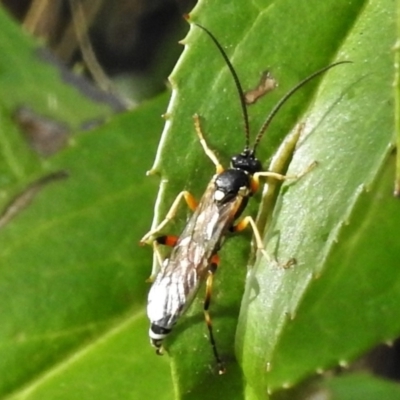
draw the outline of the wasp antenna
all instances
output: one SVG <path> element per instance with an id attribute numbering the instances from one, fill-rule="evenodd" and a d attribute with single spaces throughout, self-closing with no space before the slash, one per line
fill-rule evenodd
<path id="1" fill-rule="evenodd" d="M 239 78 L 236 72 L 228 58 L 224 50 L 213 34 L 207 29 L 203 26 L 197 23 L 193 24 L 205 31 L 214 43 L 220 52 L 226 63 L 230 71 L 233 78 L 239 95 L 244 123 L 245 138 L 246 142 L 245 149 L 249 149 L 249 121 L 248 114 L 246 106 L 244 92 L 241 85 Z"/>
<path id="2" fill-rule="evenodd" d="M 328 70 L 338 65 L 347 63 L 351 63 L 351 61 L 340 61 L 329 65 L 315 72 L 304 79 L 295 86 L 284 95 L 281 99 L 275 106 L 269 114 L 266 119 L 259 131 L 256 137 L 253 147 L 253 152 L 255 152 L 256 148 L 260 142 L 265 132 L 273 119 L 280 109 L 292 95 L 296 92 L 307 83 Z"/>

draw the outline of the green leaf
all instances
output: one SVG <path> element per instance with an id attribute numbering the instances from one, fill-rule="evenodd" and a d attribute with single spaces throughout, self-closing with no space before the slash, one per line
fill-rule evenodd
<path id="1" fill-rule="evenodd" d="M 265 398 L 265 394 L 296 383 L 320 370 L 351 360 L 379 342 L 394 338 L 400 330 L 388 304 L 399 304 L 392 300 L 397 283 L 384 297 L 381 289 L 387 281 L 396 277 L 397 246 L 392 245 L 394 255 L 377 264 L 384 245 L 381 240 L 372 244 L 361 241 L 382 218 L 371 213 L 360 218 L 360 210 L 380 208 L 373 201 L 380 196 L 392 203 L 391 190 L 373 186 L 382 180 L 382 170 L 391 148 L 393 137 L 393 115 L 391 86 L 393 70 L 391 48 L 394 42 L 394 1 L 370 2 L 362 1 L 298 1 L 277 1 L 199 3 L 190 18 L 211 30 L 227 52 L 245 89 L 254 87 L 263 71 L 268 69 L 279 84 L 278 88 L 249 109 L 252 138 L 265 119 L 268 111 L 295 84 L 318 69 L 338 60 L 351 60 L 354 64 L 338 66 L 297 93 L 274 120 L 259 150 L 259 157 L 266 162 L 284 136 L 300 122 L 305 122 L 304 136 L 294 156 L 288 173 L 299 173 L 316 160 L 320 165 L 298 182 L 284 185 L 275 210 L 272 224 L 266 235 L 267 250 L 282 264 L 294 256 L 298 264 L 287 270 L 259 258 L 246 282 L 246 289 L 236 330 L 249 254 L 249 234 L 232 238 L 221 251 L 221 266 L 217 274 L 211 309 L 217 344 L 227 363 L 227 375 L 218 378 L 201 311 L 202 299 L 201 293 L 186 316 L 179 323 L 166 345 L 172 358 L 173 374 L 181 398 Z M 203 152 L 195 135 L 191 115 L 200 114 L 205 135 L 210 147 L 216 151 L 225 166 L 230 157 L 243 149 L 244 141 L 239 101 L 229 71 L 211 41 L 200 29 L 193 27 L 185 41 L 185 51 L 171 77 L 174 94 L 168 109 L 168 121 L 153 170 L 163 177 L 156 218 L 162 218 L 176 196 L 185 187 L 199 198 L 215 170 Z M 168 231 L 178 234 L 188 214 L 182 210 Z M 390 209 L 384 204 L 386 218 L 390 221 L 397 208 Z M 344 259 L 335 252 L 351 250 L 352 256 Z M 382 323 L 382 307 L 388 308 L 387 319 Z M 247 211 L 254 216 L 256 200 Z M 357 321 L 350 307 L 356 303 Z M 382 283 L 374 286 L 380 272 Z M 381 235 L 393 226 L 382 227 Z M 330 296 L 322 296 L 329 289 Z"/>
<path id="2" fill-rule="evenodd" d="M 73 130 L 89 120 L 107 117 L 113 110 L 108 106 L 91 100 L 62 79 L 59 70 L 38 58 L 37 45 L 21 31 L 0 11 L 0 42 L 5 56 L 0 61 L 0 149 L 1 215 L 0 246 L 0 397 L 11 399 L 106 399 L 171 398 L 173 393 L 168 358 L 156 357 L 148 342 L 148 322 L 144 312 L 148 285 L 144 282 L 150 273 L 151 249 L 139 248 L 138 242 L 150 223 L 157 181 L 146 178 L 145 174 L 151 163 L 163 122 L 160 116 L 165 109 L 167 96 L 160 97 L 134 111 L 114 117 L 106 124 L 89 132 L 72 134 Z M 66 147 L 55 156 L 44 158 L 34 152 L 12 118 L 16 108 L 22 105 L 33 111 L 39 118 L 68 124 L 71 129 Z"/>
<path id="3" fill-rule="evenodd" d="M 150 221 L 152 209 L 148 206 L 154 197 L 155 183 L 145 177 L 146 166 L 150 164 L 149 153 L 141 151 L 147 147 L 155 147 L 157 139 L 149 137 L 148 132 L 159 131 L 163 123 L 153 116 L 160 115 L 165 106 L 165 97 L 134 112 L 117 118 L 100 129 L 75 138 L 75 144 L 47 162 L 47 170 L 68 170 L 69 178 L 44 187 L 31 204 L 4 228 L 0 237 L 2 266 L 0 273 L 2 353 L 0 359 L 2 393 L 17 392 L 12 398 L 71 398 L 71 392 L 80 393 L 79 398 L 136 398 L 146 394 L 152 397 L 169 386 L 168 368 L 164 361 L 156 356 L 148 343 L 146 319 L 143 312 L 147 287 L 145 280 L 149 274 L 150 250 L 140 249 L 137 244 Z M 149 383 L 146 377 L 149 372 L 161 375 L 156 385 Z M 165 397 L 170 397 L 170 388 Z"/>
<path id="4" fill-rule="evenodd" d="M 381 379 L 365 374 L 352 374 L 347 376 L 337 377 L 327 380 L 319 385 L 319 394 L 327 398 L 334 400 L 351 400 L 355 399 L 372 400 L 376 400 L 387 399 L 396 400 L 400 399 L 400 389 L 398 384 Z"/>
<path id="5" fill-rule="evenodd" d="M 395 14 L 392 1 L 367 4 L 340 47 L 340 53 L 354 62 L 353 66 L 330 72 L 324 81 L 308 114 L 306 131 L 308 135 L 296 153 L 289 172 L 298 171 L 311 160 L 318 160 L 319 166 L 300 182 L 286 186 L 276 208 L 275 218 L 266 238 L 270 252 L 275 252 L 280 261 L 295 257 L 299 264 L 290 270 L 282 270 L 259 260 L 247 282 L 239 326 L 237 347 L 248 382 L 260 394 L 266 390 L 271 391 L 294 385 L 308 376 L 339 364 L 346 365 L 358 356 L 379 343 L 392 340 L 400 334 L 400 325 L 395 315 L 399 298 L 398 258 L 400 249 L 396 234 L 400 215 L 398 201 L 392 197 L 394 173 L 392 160 L 387 160 L 392 147 L 394 129 L 391 81 L 394 66 L 390 49 L 394 41 L 394 20 L 387 16 Z M 379 43 L 379 49 L 370 47 L 372 42 Z"/>
<path id="6" fill-rule="evenodd" d="M 393 85 L 395 90 L 394 99 L 394 105 L 396 140 L 396 145 L 398 149 L 400 145 L 400 43 L 398 39 L 393 47 L 394 57 L 394 80 Z M 394 188 L 394 194 L 400 198 L 400 152 L 397 152 L 396 172 L 396 176 Z M 400 24 L 397 20 L 396 34 L 397 40 L 400 36 Z M 399 2 L 397 2 L 397 10 L 399 7 Z"/>

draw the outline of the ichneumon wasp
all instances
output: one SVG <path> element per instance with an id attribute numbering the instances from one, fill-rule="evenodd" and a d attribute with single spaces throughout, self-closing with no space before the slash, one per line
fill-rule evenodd
<path id="1" fill-rule="evenodd" d="M 270 178 L 279 180 L 296 179 L 303 175 L 287 176 L 269 171 L 263 171 L 261 163 L 256 157 L 256 150 L 265 132 L 273 119 L 282 106 L 297 90 L 316 77 L 333 67 L 347 61 L 337 62 L 317 71 L 303 80 L 285 94 L 270 112 L 255 138 L 254 144 L 250 147 L 250 138 L 249 121 L 244 92 L 238 76 L 221 45 L 210 31 L 199 24 L 194 24 L 206 33 L 218 49 L 231 73 L 239 96 L 244 123 L 245 145 L 242 152 L 232 157 L 230 167 L 226 169 L 222 166 L 214 152 L 208 147 L 201 129 L 199 115 L 194 116 L 195 130 L 205 153 L 215 165 L 216 172 L 198 203 L 188 191 L 182 191 L 175 200 L 163 221 L 141 239 L 141 244 L 153 243 L 161 268 L 156 276 L 149 293 L 147 311 L 150 322 L 149 334 L 151 343 L 156 349 L 157 354 L 162 354 L 162 343 L 180 317 L 190 305 L 202 283 L 205 281 L 206 291 L 204 306 L 204 313 L 210 341 L 220 375 L 226 371 L 216 345 L 209 310 L 213 278 L 219 263 L 218 252 L 227 233 L 243 231 L 249 224 L 253 230 L 256 246 L 265 255 L 261 236 L 252 217 L 247 216 L 238 221 L 250 198 L 260 187 L 260 178 Z M 194 212 L 179 237 L 166 235 L 155 237 L 175 215 L 178 207 L 183 199 Z M 173 247 L 168 259 L 162 260 L 157 248 L 159 244 Z"/>

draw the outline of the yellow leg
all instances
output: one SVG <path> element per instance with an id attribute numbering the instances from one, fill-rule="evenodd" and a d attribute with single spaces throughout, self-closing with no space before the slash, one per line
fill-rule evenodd
<path id="1" fill-rule="evenodd" d="M 149 239 L 153 236 L 162 230 L 168 223 L 175 216 L 180 203 L 184 199 L 187 204 L 191 210 L 195 210 L 197 206 L 197 202 L 193 196 L 187 191 L 182 191 L 176 198 L 166 216 L 162 222 L 154 228 L 150 230 L 147 234 L 144 235 L 140 241 L 140 244 L 150 244 L 154 241 Z"/>
<path id="2" fill-rule="evenodd" d="M 254 220 L 251 216 L 247 216 L 240 220 L 237 224 L 233 226 L 232 230 L 236 232 L 239 232 L 245 229 L 249 224 L 253 230 L 255 242 L 258 250 L 264 255 L 268 261 L 271 261 L 271 259 L 266 251 L 265 251 L 261 236 Z"/>
<path id="3" fill-rule="evenodd" d="M 295 180 L 299 179 L 305 175 L 309 172 L 318 164 L 315 160 L 313 163 L 312 163 L 304 170 L 301 173 L 293 175 L 284 175 L 274 172 L 268 171 L 264 171 L 258 172 L 253 175 L 253 180 L 257 182 L 258 185 L 259 179 L 260 177 L 267 178 L 271 178 L 283 181 L 284 180 Z"/>
<path id="4" fill-rule="evenodd" d="M 148 283 L 153 283 L 163 264 L 164 260 L 162 255 L 159 249 L 159 244 L 155 239 L 152 244 L 153 246 L 153 266 L 152 271 L 150 277 L 146 279 L 147 284 Z"/>
<path id="5" fill-rule="evenodd" d="M 286 170 L 293 156 L 295 149 L 305 125 L 304 123 L 300 123 L 286 136 L 273 156 L 267 170 L 273 172 L 280 174 L 283 174 Z M 272 213 L 276 198 L 276 192 L 279 186 L 282 181 L 270 179 L 265 186 L 263 190 L 262 197 L 257 217 L 255 221 L 261 235 L 262 236 L 264 231 L 266 230 L 272 216 Z M 257 184 L 255 184 L 255 188 L 257 188 Z"/>
<path id="6" fill-rule="evenodd" d="M 200 118 L 198 114 L 195 114 L 193 117 L 196 132 L 199 138 L 199 140 L 206 154 L 214 164 L 216 166 L 216 170 L 217 174 L 223 172 L 224 170 L 223 166 L 222 166 L 214 152 L 209 148 L 203 134 L 201 129 Z"/>
<path id="7" fill-rule="evenodd" d="M 315 162 L 311 163 L 305 170 L 298 174 L 294 175 L 284 175 L 283 173 L 286 169 L 293 154 L 305 125 L 306 124 L 302 123 L 296 126 L 294 130 L 287 135 L 272 159 L 267 171 L 263 171 L 254 175 L 252 182 L 252 190 L 254 194 L 260 186 L 260 178 L 266 178 L 267 184 L 263 192 L 261 205 L 257 216 L 256 223 L 260 237 L 265 232 L 269 224 L 276 197 L 275 193 L 279 185 L 277 181 L 292 179 L 294 180 L 299 179 L 312 170 L 318 164 Z M 292 258 L 282 265 L 275 259 L 276 264 L 280 265 L 284 268 L 289 268 L 297 262 Z"/>
<path id="8" fill-rule="evenodd" d="M 305 125 L 306 124 L 302 123 L 297 126 L 293 132 L 287 135 L 282 143 L 279 148 L 277 152 L 273 157 L 268 171 L 262 171 L 254 174 L 253 179 L 258 183 L 260 177 L 271 178 L 282 181 L 291 179 L 295 180 L 300 178 L 305 175 L 317 165 L 317 161 L 312 163 L 303 171 L 299 174 L 293 175 L 284 175 L 278 172 L 287 166 L 288 161 L 293 155 L 294 151 Z"/>
<path id="9" fill-rule="evenodd" d="M 296 260 L 293 258 L 289 259 L 285 264 L 281 265 L 279 263 L 275 258 L 271 258 L 265 249 L 262 241 L 260 233 L 253 218 L 250 216 L 245 217 L 235 225 L 232 229 L 235 232 L 239 232 L 245 229 L 250 225 L 253 231 L 254 236 L 254 240 L 257 248 L 270 263 L 273 262 L 278 265 L 286 269 L 296 264 Z"/>

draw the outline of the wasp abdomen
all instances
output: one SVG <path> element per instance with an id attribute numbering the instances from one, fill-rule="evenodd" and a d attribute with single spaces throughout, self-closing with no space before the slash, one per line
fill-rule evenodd
<path id="1" fill-rule="evenodd" d="M 167 329 L 154 323 L 152 323 L 150 327 L 149 332 L 150 341 L 151 345 L 157 349 L 157 354 L 162 354 L 159 351 L 162 345 L 162 343 L 165 338 L 171 331 L 171 329 Z"/>

